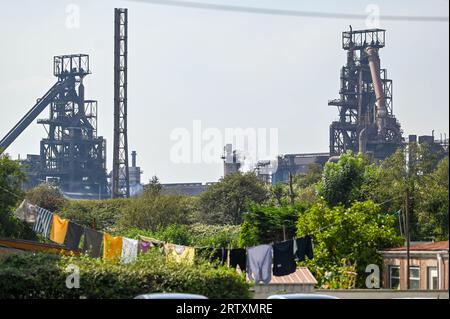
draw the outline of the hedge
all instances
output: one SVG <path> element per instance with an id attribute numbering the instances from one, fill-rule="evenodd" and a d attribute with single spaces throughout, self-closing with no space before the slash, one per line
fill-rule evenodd
<path id="1" fill-rule="evenodd" d="M 85 298 L 108 298 L 112 299 L 121 298 L 132 298 L 143 293 L 171 292 L 201 294 L 213 299 L 224 298 L 250 298 L 249 284 L 245 281 L 245 277 L 234 270 L 224 267 L 214 268 L 205 263 L 192 265 L 167 263 L 162 255 L 156 252 L 142 255 L 133 263 L 126 265 L 85 256 L 79 257 L 67 257 L 40 253 L 26 254 L 13 254 L 0 257 L 0 299 L 10 298 L 17 299 L 54 298 L 62 299 Z M 69 263 L 78 266 L 80 270 L 80 287 L 70 289 L 66 288 L 66 279 L 69 274 L 65 270 Z"/>

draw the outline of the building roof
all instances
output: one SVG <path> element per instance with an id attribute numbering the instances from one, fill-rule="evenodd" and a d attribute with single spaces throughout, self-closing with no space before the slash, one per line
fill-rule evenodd
<path id="1" fill-rule="evenodd" d="M 436 251 L 449 250 L 449 242 L 448 240 L 446 241 L 430 242 L 418 243 L 410 246 L 410 251 Z M 402 247 L 391 248 L 385 249 L 382 251 L 391 252 L 402 251 L 406 251 L 406 246 L 402 246 Z"/>
<path id="2" fill-rule="evenodd" d="M 307 267 L 299 267 L 295 272 L 289 275 L 283 276 L 272 276 L 272 281 L 268 284 L 308 284 L 313 285 L 317 284 L 317 281 Z"/>

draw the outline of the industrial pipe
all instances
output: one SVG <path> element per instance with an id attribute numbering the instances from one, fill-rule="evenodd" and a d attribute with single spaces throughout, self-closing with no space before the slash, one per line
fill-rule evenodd
<path id="1" fill-rule="evenodd" d="M 363 154 L 366 153 L 367 137 L 367 133 L 366 128 L 364 128 L 360 131 L 359 136 L 359 152 Z"/>
<path id="2" fill-rule="evenodd" d="M 365 51 L 368 57 L 370 70 L 375 93 L 376 100 L 375 104 L 376 106 L 376 122 L 378 129 L 378 134 L 383 136 L 386 124 L 387 111 L 380 73 L 380 61 L 378 53 L 378 49 L 371 47 L 367 47 Z"/>

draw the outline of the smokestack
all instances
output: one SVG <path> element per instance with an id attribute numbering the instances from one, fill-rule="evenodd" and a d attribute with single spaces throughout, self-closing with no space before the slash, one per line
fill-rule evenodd
<path id="1" fill-rule="evenodd" d="M 375 93 L 376 101 L 376 122 L 378 129 L 378 134 L 383 136 L 385 127 L 385 121 L 387 116 L 387 112 L 385 102 L 385 98 L 383 90 L 382 83 L 380 76 L 380 61 L 378 53 L 378 49 L 371 47 L 367 47 L 365 51 L 368 56 L 370 70 Z"/>
<path id="2" fill-rule="evenodd" d="M 136 151 L 132 151 L 131 155 L 132 159 L 132 167 L 136 167 L 136 155 L 137 155 Z"/>

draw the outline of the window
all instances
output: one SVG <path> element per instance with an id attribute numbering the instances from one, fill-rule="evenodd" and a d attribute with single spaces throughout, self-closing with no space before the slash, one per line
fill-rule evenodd
<path id="1" fill-rule="evenodd" d="M 428 289 L 433 290 L 437 289 L 439 288 L 438 277 L 438 272 L 437 267 L 428 267 Z"/>
<path id="2" fill-rule="evenodd" d="M 390 288 L 393 289 L 400 289 L 400 267 L 398 266 L 389 266 L 390 278 Z"/>
<path id="3" fill-rule="evenodd" d="M 420 267 L 416 266 L 410 266 L 410 278 L 409 283 L 410 289 L 420 289 Z"/>

